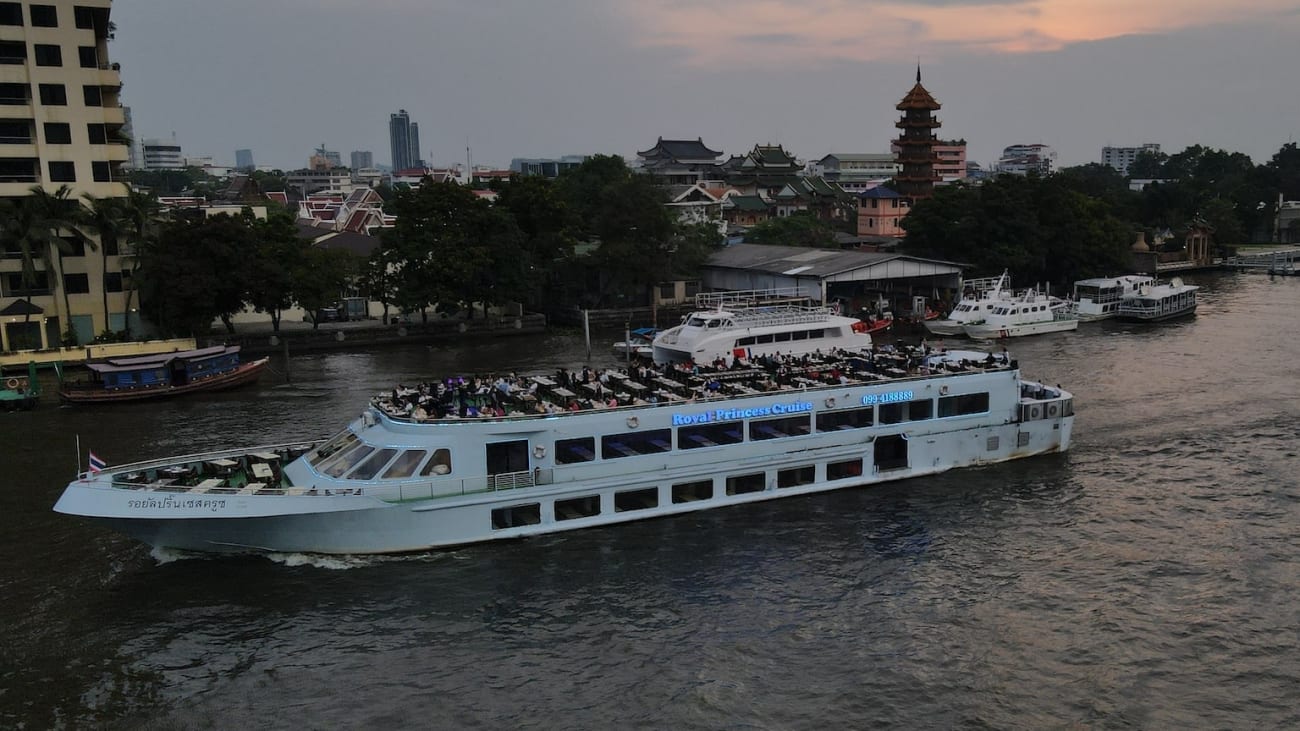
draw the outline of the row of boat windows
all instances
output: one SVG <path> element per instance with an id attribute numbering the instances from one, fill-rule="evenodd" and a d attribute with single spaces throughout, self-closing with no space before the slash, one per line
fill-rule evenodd
<path id="1" fill-rule="evenodd" d="M 451 473 L 451 458 L 449 449 L 415 449 L 381 448 L 361 442 L 356 435 L 350 432 L 344 432 L 323 445 L 309 458 L 309 462 L 320 474 L 332 477 L 355 480 L 373 480 L 383 470 L 381 479 L 399 479 L 408 478 L 416 474 L 420 476 L 445 475 Z"/>
<path id="2" fill-rule="evenodd" d="M 497 530 L 541 524 L 541 503 L 529 503 L 493 509 L 491 516 L 492 528 Z M 874 451 L 874 465 L 879 470 L 902 469 L 908 466 L 906 441 L 899 435 L 891 435 L 876 440 Z M 600 495 L 588 495 L 554 501 L 554 519 L 558 522 L 598 516 L 602 511 Z M 616 492 L 612 498 L 615 513 L 653 509 L 660 506 L 659 488 L 652 487 Z M 713 499 L 715 495 L 715 480 L 710 478 L 671 485 L 669 496 L 673 505 Z M 768 477 L 765 471 L 728 476 L 723 479 L 723 491 L 729 496 L 760 492 L 767 489 Z M 778 470 L 775 476 L 775 487 L 780 490 L 816 483 L 816 466 L 810 464 Z M 865 462 L 861 458 L 826 463 L 825 480 L 831 481 L 861 477 L 864 473 Z"/>
<path id="3" fill-rule="evenodd" d="M 1047 311 L 1048 305 L 1038 305 L 1036 306 L 1028 306 L 1021 308 L 1000 307 L 994 310 L 992 314 L 997 315 L 1002 315 L 1038 312 Z"/>
<path id="4" fill-rule="evenodd" d="M 741 338 L 736 341 L 735 346 L 740 347 L 762 344 L 821 339 L 826 337 L 824 328 L 799 331 L 789 331 L 765 334 Z M 837 336 L 838 330 L 832 330 L 832 337 Z"/>
<path id="5" fill-rule="evenodd" d="M 828 411 L 816 415 L 815 424 L 818 433 L 870 427 L 877 423 L 875 411 L 879 409 L 879 424 L 894 424 L 935 418 L 934 399 L 921 399 L 871 407 Z M 599 458 L 612 459 L 670 452 L 673 448 L 673 429 L 656 429 L 601 436 L 599 440 Z M 690 449 L 737 444 L 744 441 L 746 429 L 742 421 L 683 426 L 676 428 L 676 444 L 678 449 Z M 759 441 L 812 434 L 814 420 L 810 414 L 796 416 L 754 420 L 748 423 L 748 440 Z M 579 437 L 555 441 L 555 462 L 562 465 L 594 461 L 597 457 L 597 437 Z M 938 398 L 938 418 L 985 413 L 989 410 L 989 393 L 977 393 Z"/>

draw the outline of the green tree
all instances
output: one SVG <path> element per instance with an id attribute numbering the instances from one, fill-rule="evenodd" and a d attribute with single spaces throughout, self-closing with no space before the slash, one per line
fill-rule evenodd
<path id="1" fill-rule="evenodd" d="M 121 203 L 126 224 L 126 239 L 129 243 L 129 248 L 122 253 L 130 252 L 131 271 L 130 276 L 125 284 L 126 295 L 124 308 L 125 316 L 125 333 L 130 336 L 132 303 L 136 293 L 142 251 L 147 251 L 158 244 L 158 237 L 162 226 L 167 220 L 156 197 L 152 193 L 130 190 Z"/>
<path id="2" fill-rule="evenodd" d="M 1169 158 L 1168 154 L 1147 150 L 1140 151 L 1128 168 L 1128 178 L 1133 179 L 1159 179 L 1164 178 L 1164 167 Z"/>
<path id="3" fill-rule="evenodd" d="M 575 241 L 572 232 L 576 219 L 556 184 L 548 179 L 536 176 L 516 176 L 498 186 L 498 197 L 494 206 L 508 212 L 520 230 L 523 279 L 517 299 L 527 306 L 535 306 L 548 300 L 559 269 L 572 261 Z"/>
<path id="4" fill-rule="evenodd" d="M 270 314 L 274 333 L 279 333 L 282 311 L 292 305 L 294 300 L 295 273 L 299 271 L 306 255 L 307 244 L 298 238 L 293 218 L 282 212 L 251 223 L 252 250 L 244 263 L 243 279 L 245 283 L 247 301 L 257 311 Z"/>
<path id="5" fill-rule="evenodd" d="M 745 240 L 750 243 L 774 245 L 833 248 L 837 246 L 833 228 L 827 223 L 808 212 L 799 212 L 786 217 L 769 219 L 754 226 L 746 233 Z"/>
<path id="6" fill-rule="evenodd" d="M 81 223 L 88 232 L 97 235 L 100 243 L 101 269 L 105 280 L 101 286 L 103 315 L 105 331 L 111 330 L 109 312 L 107 277 L 108 273 L 108 255 L 119 253 L 121 244 L 128 235 L 131 224 L 123 198 L 114 197 L 106 198 L 98 198 L 90 193 L 85 193 L 82 197 L 86 204 Z"/>
<path id="7" fill-rule="evenodd" d="M 293 289 L 298 304 L 309 313 L 314 329 L 319 329 L 317 314 L 321 309 L 338 301 L 355 274 L 356 267 L 351 254 L 341 250 L 329 250 L 311 246 L 305 250 L 293 277 Z"/>
<path id="8" fill-rule="evenodd" d="M 251 238 L 249 224 L 241 218 L 220 215 L 204 219 L 171 221 L 163 226 L 157 239 L 136 250 L 139 261 L 137 276 L 142 308 L 164 332 L 190 337 L 206 332 L 214 319 L 221 319 L 229 332 L 234 332 L 230 317 L 243 307 L 245 290 L 242 279 L 248 254 L 248 242 Z"/>

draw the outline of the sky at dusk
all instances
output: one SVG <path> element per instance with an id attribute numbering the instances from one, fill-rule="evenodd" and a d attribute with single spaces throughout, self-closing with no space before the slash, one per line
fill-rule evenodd
<path id="1" fill-rule="evenodd" d="M 912 85 L 919 60 L 925 85 L 941 104 L 942 137 L 967 139 L 969 159 L 988 165 L 1007 144 L 1040 142 L 1056 148 L 1059 166 L 1099 161 L 1101 147 L 1157 142 L 1169 153 L 1195 143 L 1246 153 L 1261 163 L 1300 134 L 1300 0 L 848 0 L 493 0 L 222 0 L 118 0 L 112 11 L 117 30 L 109 55 L 122 64 L 123 103 L 131 107 L 137 138 L 175 136 L 187 155 L 212 154 L 218 163 L 233 163 L 235 148 L 252 147 L 257 164 L 297 169 L 320 143 L 343 154 L 370 149 L 377 163 L 389 163 L 388 115 L 404 107 L 420 126 L 421 154 L 437 166 L 463 162 L 470 146 L 474 163 L 506 167 L 512 158 L 604 153 L 630 157 L 659 138 L 701 138 L 711 147 L 732 154 L 778 142 L 804 160 L 835 152 L 888 152 L 898 114 L 894 106 Z"/>

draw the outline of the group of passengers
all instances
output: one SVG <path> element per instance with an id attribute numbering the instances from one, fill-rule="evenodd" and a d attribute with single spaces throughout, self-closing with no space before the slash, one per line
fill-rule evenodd
<path id="1" fill-rule="evenodd" d="M 764 354 L 751 357 L 741 352 L 703 364 L 688 361 L 661 365 L 639 361 L 626 368 L 557 369 L 552 376 L 519 376 L 516 372 L 451 378 L 408 386 L 401 385 L 375 400 L 389 414 L 418 421 L 464 418 L 492 418 L 647 405 L 670 401 L 689 402 L 751 393 L 806 388 L 819 385 L 852 384 L 864 373 L 892 376 L 928 373 L 927 356 L 940 351 L 923 342 L 918 345 L 888 345 L 856 351 L 835 350 L 827 354 Z M 962 363 L 960 367 L 988 367 L 996 363 L 991 354 L 987 361 Z M 1004 349 L 1002 363 L 1008 362 Z"/>

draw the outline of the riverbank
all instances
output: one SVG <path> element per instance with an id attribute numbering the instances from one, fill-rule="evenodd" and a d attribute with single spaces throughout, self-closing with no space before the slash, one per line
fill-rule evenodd
<path id="1" fill-rule="evenodd" d="M 243 324 L 235 334 L 216 333 L 199 339 L 203 345 L 225 344 L 241 346 L 241 351 L 248 355 L 285 352 L 325 351 L 364 347 L 441 342 L 460 342 L 467 339 L 506 337 L 544 333 L 547 325 L 545 315 L 528 313 L 519 316 L 461 319 L 455 318 L 386 325 L 382 320 L 368 320 L 322 323 L 314 329 L 310 323 L 282 321 L 279 332 L 274 332 L 269 323 Z"/>

